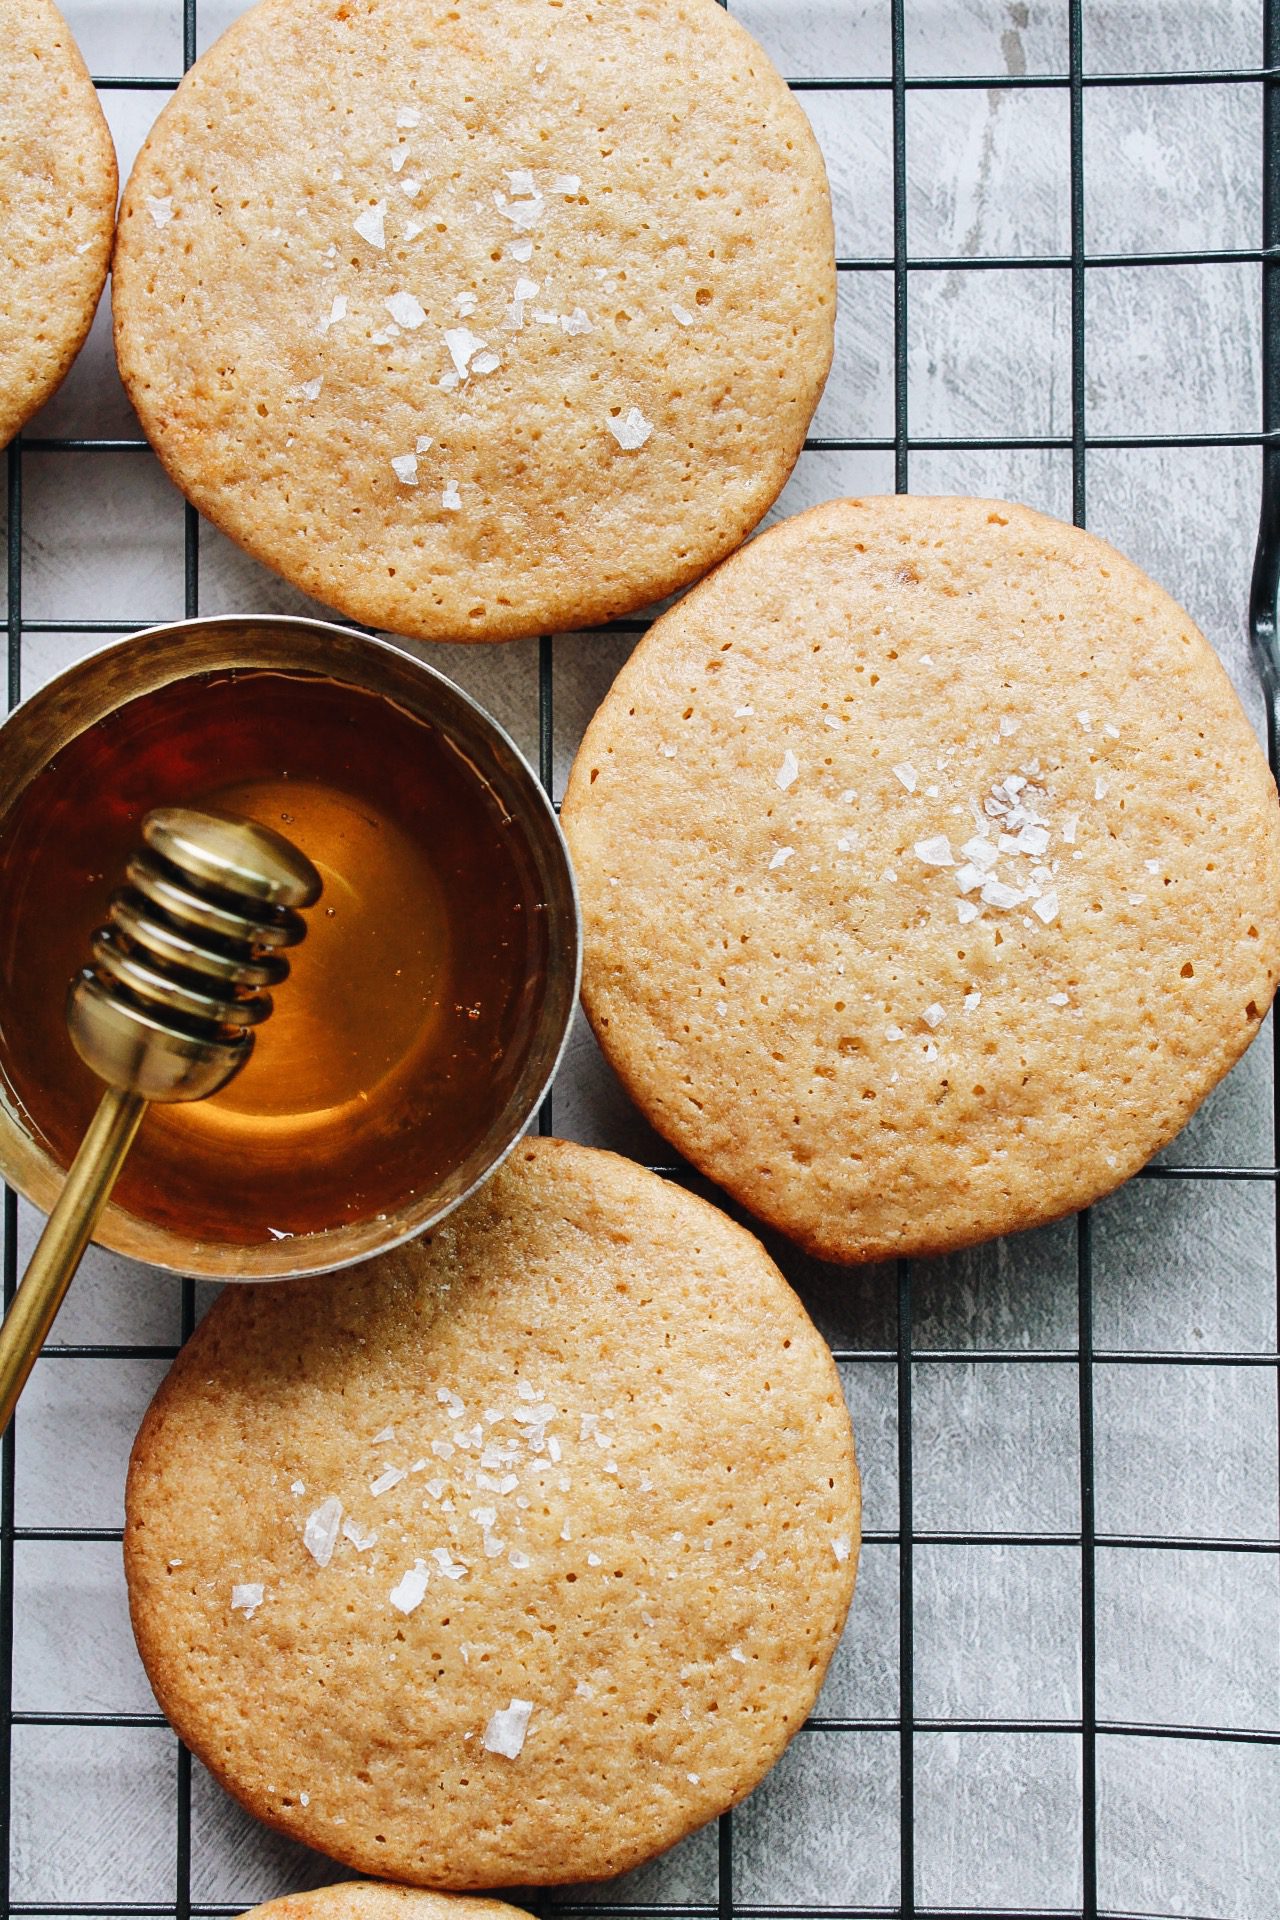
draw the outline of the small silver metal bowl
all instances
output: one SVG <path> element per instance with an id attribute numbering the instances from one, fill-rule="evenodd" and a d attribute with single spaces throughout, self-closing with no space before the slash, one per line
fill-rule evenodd
<path id="1" fill-rule="evenodd" d="M 487 1131 L 445 1176 L 377 1216 L 265 1244 L 246 1245 L 191 1238 L 113 1203 L 102 1216 L 95 1240 L 115 1252 L 182 1274 L 221 1280 L 273 1280 L 338 1268 L 371 1256 L 429 1229 L 492 1174 L 521 1135 L 550 1085 L 563 1054 L 578 994 L 581 963 L 580 910 L 570 859 L 549 797 L 507 733 L 453 682 L 399 647 L 339 626 L 303 618 L 235 616 L 193 620 L 148 629 L 108 645 L 75 663 L 13 711 L 0 728 L 0 826 L 26 786 L 49 766 L 67 743 L 128 702 L 179 681 L 213 672 L 261 669 L 314 674 L 390 700 L 440 730 L 463 752 L 524 833 L 544 902 L 547 962 L 540 1002 L 507 1097 Z M 50 1210 L 64 1178 L 8 1087 L 0 1048 L 0 1174 L 42 1211 Z M 40 928 L 19 931 L 38 953 Z M 50 981 L 50 992 L 63 996 L 67 982 Z"/>

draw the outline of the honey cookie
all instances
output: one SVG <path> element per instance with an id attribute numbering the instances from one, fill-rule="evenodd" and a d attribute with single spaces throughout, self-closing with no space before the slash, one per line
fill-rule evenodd
<path id="1" fill-rule="evenodd" d="M 1057 1218 L 1111 1191 L 1168 1141 L 1259 1031 L 1280 969 L 1280 823 L 1275 785 L 1239 702 L 1209 645 L 1171 598 L 1102 540 L 1019 507 L 962 499 L 889 498 L 828 504 L 775 527 L 659 620 L 629 660 L 587 731 L 562 811 L 585 916 L 584 1003 L 605 1052 L 647 1117 L 699 1168 L 814 1253 L 839 1262 L 941 1252 Z"/>
<path id="2" fill-rule="evenodd" d="M 613 1154 L 531 1138 L 467 1204 L 427 1238 L 325 1279 L 225 1289 L 180 1356 L 144 1419 L 128 1473 L 125 1560 L 136 1640 L 159 1702 L 183 1738 L 234 1796 L 261 1819 L 358 1869 L 418 1884 L 470 1888 L 611 1876 L 664 1849 L 750 1792 L 806 1717 L 839 1637 L 854 1583 L 860 1507 L 848 1418 L 830 1352 L 759 1243 L 708 1204 Z"/>
<path id="3" fill-rule="evenodd" d="M 67 24 L 50 0 L 0 0 L 0 349 L 0 447 L 6 445 L 61 383 L 88 333 L 107 275 L 118 183 L 114 147 L 91 80 Z"/>
<path id="4" fill-rule="evenodd" d="M 113 294 L 119 367 L 145 430 L 172 477 L 201 511 L 259 559 L 351 618 L 421 638 L 495 640 L 604 621 L 679 588 L 733 548 L 768 509 L 793 467 L 831 362 L 835 301 L 832 218 L 822 159 L 806 118 L 760 47 L 714 0 L 472 0 L 447 10 L 412 0 L 261 0 L 200 58 L 160 117 L 135 166 L 122 205 Z"/>
<path id="5" fill-rule="evenodd" d="M 529 1920 L 525 1912 L 502 1902 L 440 1894 L 378 1882 L 350 1882 L 284 1896 L 255 1907 L 241 1920 Z"/>

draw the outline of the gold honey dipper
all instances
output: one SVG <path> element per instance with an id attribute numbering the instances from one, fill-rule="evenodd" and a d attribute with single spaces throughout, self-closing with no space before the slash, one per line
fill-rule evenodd
<path id="1" fill-rule="evenodd" d="M 127 867 L 127 884 L 110 899 L 109 920 L 92 938 L 92 963 L 71 986 L 66 1017 L 76 1051 L 107 1085 L 0 1331 L 0 1432 L 4 1431 L 150 1103 L 201 1100 L 220 1090 L 244 1067 L 254 1048 L 253 1028 L 272 1013 L 270 992 L 290 971 L 282 950 L 301 942 L 307 929 L 299 911 L 318 900 L 322 882 L 314 867 L 287 839 L 266 826 L 227 813 L 164 807 L 148 814 L 142 824 L 143 847 Z"/>

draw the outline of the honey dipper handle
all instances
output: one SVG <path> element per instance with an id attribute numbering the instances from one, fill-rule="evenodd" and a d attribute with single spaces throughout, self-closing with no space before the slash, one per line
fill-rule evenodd
<path id="1" fill-rule="evenodd" d="M 145 1114 L 147 1102 L 138 1094 L 111 1088 L 105 1092 L 76 1155 L 64 1185 L 0 1329 L 0 1434 L 7 1428 L 19 1398 Z"/>

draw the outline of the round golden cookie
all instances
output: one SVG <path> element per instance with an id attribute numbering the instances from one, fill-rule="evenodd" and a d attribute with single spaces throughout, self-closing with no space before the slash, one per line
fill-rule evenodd
<path id="1" fill-rule="evenodd" d="M 606 620 L 675 590 L 733 548 L 773 503 L 796 459 L 831 362 L 835 301 L 832 219 L 823 163 L 806 118 L 762 50 L 714 0 L 470 0 L 446 12 L 409 0 L 260 0 L 194 65 L 148 138 L 123 197 L 113 293 L 119 366 L 145 430 L 173 478 L 205 514 L 265 563 L 350 617 L 422 638 L 495 640 Z"/>
<path id="2" fill-rule="evenodd" d="M 612 1876 L 670 1845 L 750 1792 L 809 1712 L 841 1630 L 853 1586 L 860 1506 L 848 1418 L 830 1352 L 759 1243 L 706 1203 L 620 1158 L 563 1142 L 528 1140 L 483 1190 L 428 1238 L 324 1280 L 226 1289 L 183 1351 L 143 1421 L 127 1486 L 125 1561 L 136 1640 L 161 1705 L 183 1738 L 230 1791 L 258 1817 L 354 1867 L 415 1883 L 466 1888 Z"/>
<path id="3" fill-rule="evenodd" d="M 647 1117 L 694 1163 L 754 1211 L 824 1257 L 842 1262 L 941 1252 L 1062 1216 L 1114 1188 L 1168 1141 L 1259 1030 L 1280 969 L 1280 823 L 1275 785 L 1237 699 L 1211 648 L 1171 598 L 1100 539 L 1018 507 L 961 499 L 888 498 L 827 504 L 777 527 L 739 554 L 651 628 L 593 719 L 575 762 L 563 812 L 585 916 L 584 1003 L 605 1052 Z"/>
<path id="4" fill-rule="evenodd" d="M 61 383 L 88 333 L 108 270 L 118 177 L 114 147 L 89 74 L 64 19 L 50 0 L 0 0 L 0 327 L 0 447 L 5 446 Z"/>
<path id="5" fill-rule="evenodd" d="M 436 1894 L 419 1889 L 374 1882 L 348 1882 L 276 1898 L 254 1908 L 241 1920 L 528 1920 L 526 1913 L 503 1902 Z"/>

